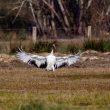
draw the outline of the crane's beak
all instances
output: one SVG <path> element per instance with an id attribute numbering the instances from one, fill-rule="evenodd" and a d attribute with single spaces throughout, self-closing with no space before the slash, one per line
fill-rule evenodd
<path id="1" fill-rule="evenodd" d="M 56 51 L 56 47 L 55 44 L 53 44 L 53 47 Z"/>

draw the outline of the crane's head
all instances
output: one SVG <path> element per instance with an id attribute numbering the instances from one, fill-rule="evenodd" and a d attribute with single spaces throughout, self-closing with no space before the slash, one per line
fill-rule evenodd
<path id="1" fill-rule="evenodd" d="M 54 44 L 53 43 L 52 48 L 51 54 L 53 54 L 53 51 L 54 53 L 56 49 L 56 45 Z"/>
<path id="2" fill-rule="evenodd" d="M 56 45 L 54 43 L 52 46 L 55 51 L 56 49 Z"/>

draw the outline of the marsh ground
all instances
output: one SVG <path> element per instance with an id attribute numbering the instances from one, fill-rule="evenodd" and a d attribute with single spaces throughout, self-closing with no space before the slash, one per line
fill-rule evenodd
<path id="1" fill-rule="evenodd" d="M 70 67 L 66 67 L 59 69 L 54 72 L 48 72 L 44 70 L 46 69 L 40 69 L 29 66 L 20 62 L 15 58 L 12 60 L 6 60 L 6 62 L 3 54 L 0 58 L 1 61 L 0 66 L 0 110 L 32 110 L 68 110 L 101 110 L 109 110 L 110 108 L 110 59 L 110 53 L 101 53 L 93 51 L 87 51 L 81 54 L 81 61 L 76 64 L 75 65 Z M 43 107 L 35 109 L 36 108 L 34 108 L 37 103 L 38 106 L 48 106 L 47 109 L 43 109 Z M 12 57 L 8 55 L 9 59 Z M 39 105 L 39 101 L 40 103 L 42 105 Z M 29 107 L 32 105 L 34 107 Z M 34 103 L 35 105 L 32 104 Z"/>

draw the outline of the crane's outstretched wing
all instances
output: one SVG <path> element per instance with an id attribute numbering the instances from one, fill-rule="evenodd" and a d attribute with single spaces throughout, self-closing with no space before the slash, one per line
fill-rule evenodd
<path id="1" fill-rule="evenodd" d="M 78 55 L 69 55 L 67 59 L 67 65 L 69 66 L 76 63 L 76 62 L 80 60 L 80 56 Z"/>
<path id="2" fill-rule="evenodd" d="M 42 56 L 32 54 L 28 53 L 27 53 L 24 51 L 20 49 L 18 50 L 20 51 L 17 51 L 16 57 L 23 62 L 29 64 L 29 65 L 33 65 L 40 68 L 45 68 L 47 64 L 46 63 L 46 58 Z"/>
<path id="3" fill-rule="evenodd" d="M 56 59 L 55 68 L 59 68 L 67 65 L 67 58 L 65 57 L 56 57 Z"/>
<path id="4" fill-rule="evenodd" d="M 79 62 L 80 56 L 80 55 L 75 54 L 77 55 L 70 55 L 63 57 L 56 57 L 56 62 L 55 67 L 58 68 L 66 65 L 69 66 L 76 63 L 78 60 Z"/>

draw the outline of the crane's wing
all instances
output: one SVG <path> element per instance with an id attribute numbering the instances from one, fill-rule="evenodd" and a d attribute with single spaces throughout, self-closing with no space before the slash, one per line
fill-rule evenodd
<path id="1" fill-rule="evenodd" d="M 17 51 L 16 57 L 23 62 L 28 64 L 33 65 L 37 67 L 42 67 L 40 68 L 46 67 L 47 63 L 46 65 L 46 57 L 41 56 L 28 53 L 27 53 L 24 51 L 20 49 L 18 50 L 20 51 Z"/>
<path id="2" fill-rule="evenodd" d="M 80 56 L 78 55 L 69 55 L 67 58 L 67 65 L 69 66 L 73 64 L 74 64 L 80 60 Z"/>
<path id="3" fill-rule="evenodd" d="M 75 54 L 77 55 L 70 55 L 63 57 L 56 57 L 56 62 L 55 67 L 58 68 L 66 65 L 69 66 L 76 63 L 78 60 L 79 62 L 80 56 L 80 55 Z"/>
<path id="4" fill-rule="evenodd" d="M 59 68 L 67 65 L 67 58 L 65 57 L 56 57 L 56 59 L 55 68 Z"/>

